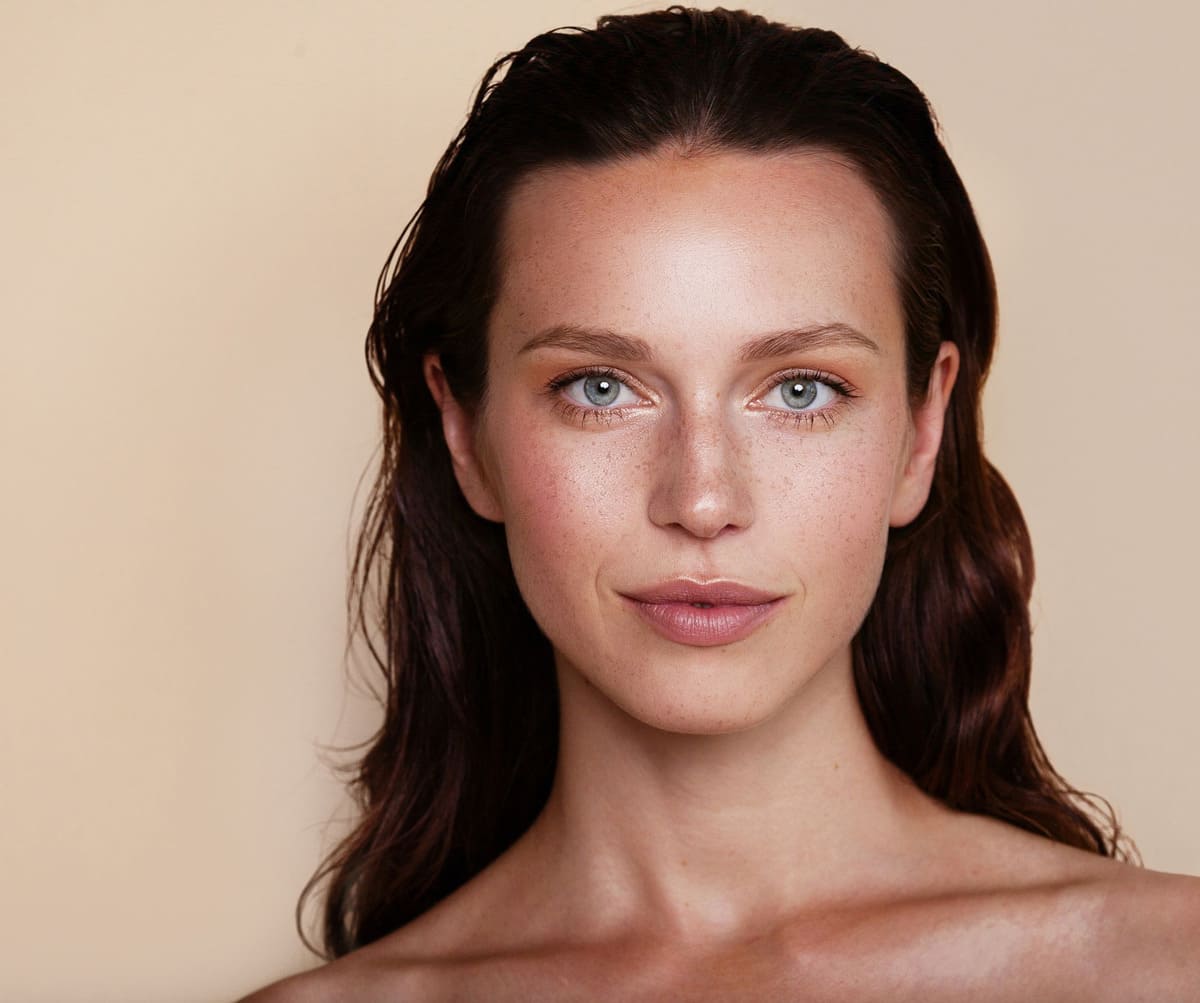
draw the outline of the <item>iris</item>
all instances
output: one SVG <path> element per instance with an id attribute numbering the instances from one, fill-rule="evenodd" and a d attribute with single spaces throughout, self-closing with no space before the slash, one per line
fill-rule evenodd
<path id="1" fill-rule="evenodd" d="M 781 386 L 781 395 L 784 401 L 789 407 L 804 408 L 811 404 L 817 395 L 817 381 L 791 381 Z"/>
<path id="2" fill-rule="evenodd" d="M 606 377 L 592 376 L 586 378 L 583 382 L 584 393 L 591 403 L 600 406 L 611 404 L 617 397 L 620 384 L 616 381 Z"/>

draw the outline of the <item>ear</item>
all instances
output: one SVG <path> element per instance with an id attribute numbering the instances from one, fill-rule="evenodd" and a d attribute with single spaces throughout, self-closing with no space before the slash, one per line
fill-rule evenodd
<path id="1" fill-rule="evenodd" d="M 890 516 L 890 525 L 896 527 L 907 525 L 915 519 L 927 502 L 943 432 L 945 414 L 959 367 L 959 350 L 953 342 L 944 341 L 934 362 L 925 399 L 912 413 L 906 452 L 898 471 Z"/>
<path id="2" fill-rule="evenodd" d="M 426 383 L 440 411 L 443 435 L 450 454 L 456 479 L 470 507 L 481 517 L 496 522 L 503 522 L 503 512 L 480 457 L 476 441 L 475 415 L 462 407 L 451 392 L 437 353 L 429 353 L 423 359 L 423 370 Z"/>

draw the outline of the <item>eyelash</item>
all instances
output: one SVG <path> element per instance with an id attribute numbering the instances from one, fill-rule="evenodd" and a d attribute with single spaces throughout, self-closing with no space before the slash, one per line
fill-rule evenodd
<path id="1" fill-rule="evenodd" d="M 789 381 L 806 380 L 823 383 L 833 389 L 839 396 L 839 400 L 821 409 L 812 411 L 786 411 L 772 407 L 764 409 L 769 417 L 797 426 L 812 428 L 819 416 L 831 428 L 838 417 L 844 401 L 860 396 L 850 384 L 825 371 L 809 369 L 794 369 L 783 373 L 764 389 L 764 394 Z M 602 366 L 589 366 L 574 370 L 553 379 L 546 386 L 546 393 L 551 399 L 554 411 L 585 424 L 589 419 L 606 423 L 627 418 L 627 408 L 584 407 L 567 400 L 562 394 L 562 389 L 582 378 L 591 377 L 608 378 L 630 387 L 629 381 L 613 370 Z"/>

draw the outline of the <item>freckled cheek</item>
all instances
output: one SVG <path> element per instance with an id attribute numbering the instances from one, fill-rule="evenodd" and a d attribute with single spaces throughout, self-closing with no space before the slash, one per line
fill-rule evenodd
<path id="1" fill-rule="evenodd" d="M 633 436 L 622 438 L 609 433 L 583 433 L 568 428 L 509 440 L 510 448 L 499 451 L 500 489 L 511 558 L 522 592 L 551 586 L 556 589 L 590 587 L 600 569 L 619 554 L 621 542 L 628 537 L 639 514 L 644 518 L 647 465 Z"/>
<path id="2" fill-rule="evenodd" d="M 761 446 L 754 462 L 757 520 L 770 527 L 769 537 L 787 541 L 794 572 L 810 591 L 835 580 L 852 589 L 860 582 L 864 588 L 872 591 L 886 545 L 893 468 L 888 450 L 868 437 L 830 436 L 777 443 L 774 448 Z"/>

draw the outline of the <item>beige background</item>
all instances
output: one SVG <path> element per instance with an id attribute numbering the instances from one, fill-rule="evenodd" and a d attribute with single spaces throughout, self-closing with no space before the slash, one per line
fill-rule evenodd
<path id="1" fill-rule="evenodd" d="M 375 441 L 375 407 L 360 354 L 376 273 L 490 61 L 542 29 L 595 21 L 603 2 L 435 3 L 9 3 L 0 4 L 0 189 L 3 205 L 0 397 L 4 699 L 0 706 L 1 998 L 8 1000 L 210 1000 L 230 997 L 309 963 L 291 929 L 294 898 L 318 859 L 324 824 L 341 806 L 338 786 L 318 760 L 318 745 L 359 735 L 371 717 L 344 689 L 342 597 L 353 492 Z M 1034 715 L 1052 759 L 1073 782 L 1110 797 L 1154 869 L 1200 873 L 1200 814 L 1195 736 L 1200 677 L 1193 639 L 1200 544 L 1196 435 L 1198 212 L 1193 5 L 1164 3 L 776 2 L 754 8 L 788 21 L 831 27 L 905 70 L 931 95 L 995 256 L 1002 303 L 1002 345 L 987 400 L 989 450 L 1023 501 L 1039 556 Z"/>

